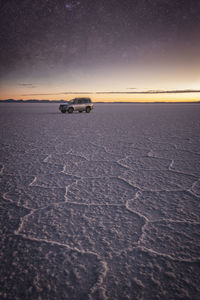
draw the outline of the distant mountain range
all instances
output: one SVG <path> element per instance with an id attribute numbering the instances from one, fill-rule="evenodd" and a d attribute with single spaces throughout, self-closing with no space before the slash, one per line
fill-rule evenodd
<path id="1" fill-rule="evenodd" d="M 7 99 L 5 100 L 0 100 L 0 102 L 13 103 L 13 102 L 17 103 L 15 102 L 20 103 L 66 103 L 69 101 L 63 100 L 42 100 L 32 99 L 26 100 L 18 99 L 20 100 L 11 99 Z"/>

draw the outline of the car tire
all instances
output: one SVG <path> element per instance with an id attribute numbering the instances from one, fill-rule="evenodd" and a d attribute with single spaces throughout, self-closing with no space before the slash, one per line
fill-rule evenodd
<path id="1" fill-rule="evenodd" d="M 71 106 L 68 110 L 68 113 L 73 113 L 74 110 Z"/>
<path id="2" fill-rule="evenodd" d="M 61 110 L 62 113 L 66 113 L 66 110 Z"/>
<path id="3" fill-rule="evenodd" d="M 90 107 L 86 107 L 86 111 L 85 109 L 86 113 L 90 113 L 91 109 Z"/>

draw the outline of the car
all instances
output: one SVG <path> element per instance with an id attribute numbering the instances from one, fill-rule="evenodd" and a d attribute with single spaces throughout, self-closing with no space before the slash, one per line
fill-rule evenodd
<path id="1" fill-rule="evenodd" d="M 71 100 L 68 103 L 64 104 L 60 104 L 59 109 L 62 113 L 67 113 L 65 112 L 72 113 L 75 111 L 77 111 L 81 113 L 84 111 L 87 113 L 91 113 L 89 112 L 94 108 L 94 104 L 92 102 L 90 98 L 75 98 Z"/>

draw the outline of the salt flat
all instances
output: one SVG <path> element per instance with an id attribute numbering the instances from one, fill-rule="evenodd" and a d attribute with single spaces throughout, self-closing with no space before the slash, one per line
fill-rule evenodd
<path id="1" fill-rule="evenodd" d="M 57 104 L 10 104 L 0 104 L 0 174 L 1 216 L 0 299 L 120 299 L 199 299 L 200 294 L 199 278 L 200 274 L 200 104 L 98 104 L 90 114 L 83 113 L 65 114 L 59 113 Z"/>

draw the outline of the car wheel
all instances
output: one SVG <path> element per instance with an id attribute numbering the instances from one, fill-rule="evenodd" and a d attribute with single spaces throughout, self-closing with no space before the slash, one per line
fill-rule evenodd
<path id="1" fill-rule="evenodd" d="M 79 111 L 79 113 L 82 113 L 84 111 Z"/>
<path id="2" fill-rule="evenodd" d="M 73 113 L 73 109 L 74 110 L 71 106 L 68 110 L 68 113 Z"/>
<path id="3" fill-rule="evenodd" d="M 66 110 L 61 110 L 62 113 L 66 113 Z"/>
<path id="4" fill-rule="evenodd" d="M 91 109 L 90 107 L 86 107 L 86 113 L 90 113 Z"/>

